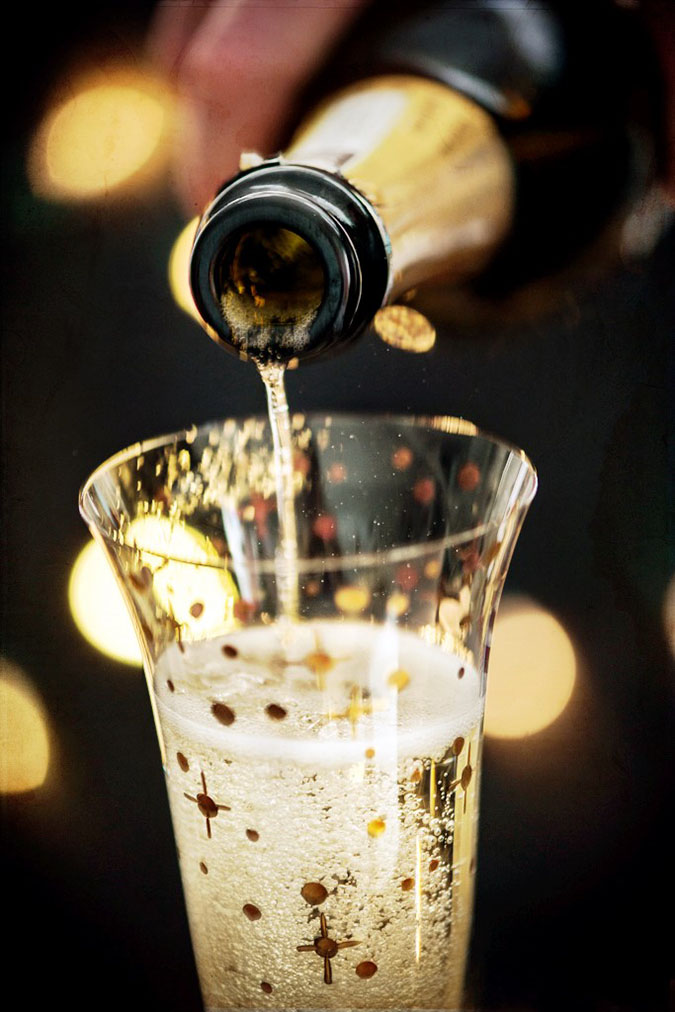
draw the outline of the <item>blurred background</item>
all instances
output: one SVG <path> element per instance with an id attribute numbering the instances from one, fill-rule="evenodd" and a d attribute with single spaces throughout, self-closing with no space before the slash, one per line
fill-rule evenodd
<path id="1" fill-rule="evenodd" d="M 70 1009 L 140 1008 L 196 1012 L 200 1007 L 158 750 L 142 672 L 106 571 L 77 512 L 78 489 L 96 465 L 134 441 L 223 416 L 264 412 L 263 388 L 252 369 L 219 351 L 193 319 L 183 280 L 191 227 L 174 198 L 169 157 L 173 106 L 168 88 L 146 72 L 142 46 L 152 4 L 125 0 L 74 11 L 63 5 L 17 10 L 7 49 L 18 47 L 20 72 L 6 82 L 2 195 L 6 243 L 2 367 L 2 582 L 0 726 L 6 972 L 30 1007 L 65 1001 Z M 654 239 L 646 223 L 644 249 L 589 286 L 571 286 L 554 312 L 470 334 L 437 318 L 437 343 L 427 354 L 407 354 L 370 334 L 341 356 L 290 374 L 289 397 L 296 408 L 459 414 L 523 447 L 538 468 L 540 483 L 509 574 L 493 652 L 484 759 L 477 903 L 469 992 L 475 1008 L 507 1012 L 587 1009 L 596 1012 L 662 1012 L 673 999 L 672 848 L 675 585 L 668 548 L 669 457 L 668 381 L 675 314 L 672 223 Z"/>

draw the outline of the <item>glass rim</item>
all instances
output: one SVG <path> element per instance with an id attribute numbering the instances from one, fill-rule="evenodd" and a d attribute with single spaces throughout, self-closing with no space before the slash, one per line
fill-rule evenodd
<path id="1" fill-rule="evenodd" d="M 131 444 L 110 456 L 95 468 L 81 486 L 78 498 L 79 512 L 90 530 L 117 549 L 124 547 L 172 562 L 217 570 L 231 569 L 230 559 L 219 557 L 211 561 L 188 559 L 157 550 L 133 545 L 124 546 L 98 525 L 88 506 L 94 486 L 102 476 L 148 452 L 170 444 L 184 442 L 190 446 L 201 432 L 232 422 L 238 425 L 248 422 L 269 422 L 268 415 L 256 414 L 219 418 Z M 504 449 L 523 464 L 529 475 L 529 486 L 519 501 L 520 509 L 526 509 L 531 504 L 538 487 L 537 471 L 526 453 L 511 441 L 498 437 L 460 416 L 442 415 L 407 415 L 370 412 L 294 411 L 309 420 L 342 420 L 353 423 L 361 419 L 373 423 L 400 425 L 417 429 L 428 429 L 448 434 L 482 439 Z M 384 556 L 390 561 L 404 561 L 421 553 L 426 554 L 459 544 L 480 536 L 494 524 L 481 522 L 469 528 L 431 540 L 381 549 L 372 552 L 310 558 L 301 557 L 296 560 L 298 574 L 347 569 L 357 569 L 381 563 Z M 277 573 L 278 559 L 254 560 L 251 565 L 259 572 Z"/>

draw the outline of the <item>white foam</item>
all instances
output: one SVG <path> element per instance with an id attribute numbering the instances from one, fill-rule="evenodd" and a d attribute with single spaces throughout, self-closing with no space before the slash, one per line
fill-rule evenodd
<path id="1" fill-rule="evenodd" d="M 275 332 L 274 342 L 282 348 L 302 352 L 310 340 L 310 331 L 317 314 L 317 308 L 313 307 L 301 313 L 295 310 L 293 315 L 287 317 L 273 327 L 266 319 L 263 311 L 258 311 L 252 322 L 251 315 L 242 311 L 236 296 L 229 292 L 221 298 L 221 308 L 225 319 L 231 331 L 236 344 L 245 350 L 266 350 L 270 344 L 270 332 L 273 328 Z M 261 318 L 256 321 L 256 315 Z"/>
<path id="2" fill-rule="evenodd" d="M 446 750 L 449 741 L 468 732 L 481 718 L 480 678 L 466 661 L 393 626 L 376 626 L 358 622 L 325 621 L 295 626 L 289 639 L 288 628 L 277 626 L 243 629 L 220 639 L 191 644 L 182 652 L 174 646 L 161 658 L 154 680 L 160 712 L 173 723 L 180 722 L 183 733 L 211 748 L 216 746 L 241 757 L 257 757 L 324 766 L 343 766 L 362 758 L 365 743 L 387 747 L 401 758 L 425 755 L 435 758 Z M 312 655 L 319 652 L 329 655 L 333 666 L 325 674 L 325 687 L 320 689 L 311 666 Z M 225 703 L 236 716 L 233 723 L 225 728 L 212 714 L 213 703 Z M 395 671 L 404 671 L 410 678 L 402 691 L 388 682 Z M 282 721 L 271 720 L 265 710 L 270 703 L 284 708 L 286 715 Z M 361 692 L 363 714 L 357 716 L 350 704 L 355 688 Z M 238 652 L 235 658 L 225 656 L 222 647 L 228 645 Z"/>

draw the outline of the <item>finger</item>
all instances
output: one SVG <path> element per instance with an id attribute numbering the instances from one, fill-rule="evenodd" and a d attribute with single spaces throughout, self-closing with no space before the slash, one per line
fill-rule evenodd
<path id="1" fill-rule="evenodd" d="M 297 0 L 261 5 L 260 0 L 240 0 L 234 5 L 212 5 L 183 54 L 177 80 L 180 99 L 180 150 L 176 170 L 176 185 L 190 214 L 205 206 L 223 181 L 237 171 L 241 151 L 251 150 L 267 155 L 275 152 L 283 141 L 301 89 L 319 68 L 362 8 L 366 0 L 345 0 L 341 3 L 311 5 Z"/>
<path id="2" fill-rule="evenodd" d="M 209 3 L 205 0 L 201 4 L 186 6 L 182 4 L 178 6 L 160 2 L 155 9 L 146 37 L 146 50 L 149 60 L 164 74 L 172 78 L 180 64 L 185 48 L 208 10 Z"/>

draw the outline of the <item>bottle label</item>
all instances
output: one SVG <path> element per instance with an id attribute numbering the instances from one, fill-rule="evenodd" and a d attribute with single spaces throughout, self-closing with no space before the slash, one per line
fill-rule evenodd
<path id="1" fill-rule="evenodd" d="M 285 159 L 341 174 L 370 201 L 392 245 L 393 294 L 440 272 L 456 278 L 481 268 L 509 228 L 513 203 L 513 173 L 510 155 L 491 118 L 481 107 L 440 82 L 410 75 L 389 75 L 362 81 L 329 98 L 302 126 L 284 154 Z"/>
<path id="2" fill-rule="evenodd" d="M 370 89 L 347 94 L 337 101 L 331 104 L 330 109 L 313 120 L 311 127 L 296 137 L 291 148 L 285 153 L 289 158 L 330 171 L 342 170 L 357 157 L 362 158 L 374 153 L 391 133 L 408 103 L 408 98 L 401 90 L 383 87 L 374 91 Z"/>

